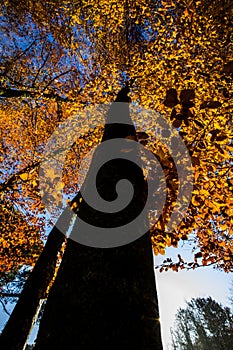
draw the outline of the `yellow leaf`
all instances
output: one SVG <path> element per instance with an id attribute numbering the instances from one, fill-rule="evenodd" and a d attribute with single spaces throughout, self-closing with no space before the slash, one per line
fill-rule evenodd
<path id="1" fill-rule="evenodd" d="M 192 203 L 194 206 L 198 206 L 201 204 L 196 200 L 196 196 L 193 196 L 192 199 Z"/>
<path id="2" fill-rule="evenodd" d="M 24 173 L 19 175 L 22 180 L 24 181 L 28 180 L 29 174 L 28 173 Z"/>

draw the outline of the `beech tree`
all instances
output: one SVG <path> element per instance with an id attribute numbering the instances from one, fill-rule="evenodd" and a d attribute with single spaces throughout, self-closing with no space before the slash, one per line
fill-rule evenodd
<path id="1" fill-rule="evenodd" d="M 47 269 L 35 268 L 30 289 L 36 297 L 30 315 L 34 313 L 40 299 L 47 294 L 56 269 L 56 257 L 65 239 L 53 226 L 52 220 L 45 226 L 45 215 L 39 183 L 39 168 L 44 161 L 43 150 L 49 138 L 58 125 L 87 106 L 114 101 L 117 93 L 127 80 L 132 82 L 130 95 L 132 103 L 157 111 L 178 130 L 191 155 L 194 177 L 193 196 L 184 220 L 174 230 L 166 231 L 166 226 L 176 199 L 179 185 L 176 181 L 172 183 L 174 165 L 166 147 L 156 137 L 154 123 L 148 121 L 147 127 L 136 125 L 140 142 L 155 154 L 163 166 L 167 185 L 168 198 L 162 215 L 151 231 L 151 240 L 155 254 L 164 254 L 166 247 L 177 246 L 179 240 L 187 240 L 190 236 L 194 252 L 194 260 L 186 263 L 180 255 L 177 261 L 165 260 L 160 270 L 171 268 L 176 271 L 185 267 L 194 268 L 203 265 L 212 265 L 227 271 L 232 271 L 232 110 L 232 25 L 231 21 L 232 5 L 229 1 L 214 1 L 210 4 L 205 1 L 126 1 L 120 4 L 114 1 L 82 2 L 60 0 L 55 3 L 44 1 L 21 3 L 6 0 L 1 7 L 1 86 L 0 90 L 1 116 L 0 128 L 1 132 L 1 198 L 20 210 L 30 227 L 40 228 L 41 238 L 45 240 L 48 230 L 53 231 L 47 243 L 52 245 L 52 254 L 49 248 L 38 261 L 38 266 L 47 266 Z M 80 179 L 79 167 L 86 154 L 101 141 L 105 126 L 101 125 L 93 130 L 85 131 L 81 137 L 74 141 L 64 166 L 62 184 L 64 193 L 71 198 L 78 192 Z M 17 245 L 27 244 L 28 258 L 14 255 L 9 266 L 6 257 L 4 262 L 9 272 L 16 271 L 25 264 L 33 265 L 42 248 L 41 243 L 33 247 L 30 243 L 35 231 L 28 229 L 26 241 L 24 224 L 18 219 L 17 228 Z M 49 188 L 57 188 L 56 173 L 49 173 Z M 59 208 L 60 203 L 57 208 L 57 218 L 65 207 Z M 3 233 L 3 240 L 14 241 Z M 28 319 L 28 326 L 31 321 L 31 315 Z M 28 301 L 25 292 L 24 301 Z M 6 221 L 2 221 L 6 228 Z"/>
<path id="2" fill-rule="evenodd" d="M 34 211 L 34 220 L 39 220 L 43 211 L 38 185 L 38 168 L 43 160 L 43 146 L 58 124 L 75 112 L 90 104 L 112 102 L 125 77 L 130 78 L 133 83 L 131 90 L 131 101 L 158 111 L 178 129 L 191 155 L 195 174 L 193 199 L 186 219 L 175 233 L 153 235 L 154 253 L 163 253 L 166 246 L 176 245 L 180 238 L 186 239 L 191 232 L 195 234 L 194 247 L 200 250 L 202 264 L 215 264 L 227 271 L 231 266 L 231 195 L 232 191 L 231 168 L 232 145 L 231 140 L 231 112 L 232 50 L 230 37 L 232 29 L 229 19 L 232 8 L 227 2 L 220 11 L 218 1 L 218 12 L 213 17 L 213 5 L 208 9 L 199 1 L 188 5 L 184 2 L 147 2 L 119 4 L 111 3 L 78 4 L 74 2 L 59 1 L 56 5 L 41 1 L 25 5 L 7 1 L 2 8 L 3 15 L 1 102 L 2 153 L 5 157 L 1 186 L 2 191 L 14 204 L 28 198 L 24 211 Z M 77 191 L 77 170 L 79 161 L 92 147 L 100 142 L 103 128 L 80 138 L 64 170 L 64 192 L 69 193 Z M 148 130 L 141 130 L 138 124 L 138 131 L 148 131 L 147 148 L 159 154 L 158 146 L 148 124 Z M 79 160 L 73 156 L 78 148 L 80 152 Z M 51 185 L 56 182 L 55 175 L 51 173 Z M 225 8 L 227 12 L 222 19 L 221 14 Z M 9 149 L 12 145 L 12 152 L 9 158 Z M 39 224 L 43 227 L 43 219 Z M 129 62 L 122 62 L 123 58 Z"/>
<path id="3" fill-rule="evenodd" d="M 35 349 L 42 349 L 49 347 L 60 349 L 67 347 L 71 349 L 89 349 L 93 347 L 97 349 L 162 349 L 160 330 L 158 304 L 153 267 L 153 260 L 149 232 L 132 243 L 117 247 L 112 247 L 108 249 L 82 245 L 74 241 L 75 236 L 79 237 L 89 233 L 81 225 L 80 218 L 94 227 L 105 227 L 108 236 L 112 227 L 117 227 L 116 235 L 120 235 L 123 226 L 139 215 L 147 200 L 147 188 L 142 169 L 131 162 L 139 157 L 139 152 L 130 144 L 131 138 L 136 139 L 136 132 L 132 124 L 127 124 L 130 120 L 127 99 L 127 89 L 123 88 L 118 95 L 116 102 L 126 102 L 126 109 L 124 106 L 118 107 L 117 112 L 122 114 L 122 124 L 112 123 L 112 110 L 116 106 L 111 107 L 106 122 L 102 142 L 117 139 L 127 139 L 127 143 L 121 146 L 118 158 L 106 163 L 106 167 L 101 168 L 98 180 L 97 189 L 106 200 L 113 200 L 116 196 L 115 184 L 121 179 L 129 179 L 134 188 L 134 195 L 130 204 L 123 210 L 117 213 L 106 213 L 93 209 L 86 203 L 84 194 L 92 184 L 91 169 L 99 166 L 97 159 L 101 160 L 105 156 L 106 150 L 98 150 L 94 153 L 88 173 L 82 188 L 80 200 L 75 200 L 73 204 L 77 218 L 69 238 L 61 265 L 47 301 L 36 344 Z M 134 234 L 146 231 L 148 218 L 144 214 Z M 125 160 L 123 156 L 128 144 L 127 153 L 131 153 L 130 162 Z M 88 242 L 92 242 L 93 238 L 89 237 Z M 61 300 L 65 301 L 61 306 Z"/>

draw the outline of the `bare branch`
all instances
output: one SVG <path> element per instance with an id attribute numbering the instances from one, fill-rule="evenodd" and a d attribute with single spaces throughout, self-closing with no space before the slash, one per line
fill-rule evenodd
<path id="1" fill-rule="evenodd" d="M 3 301 L 0 299 L 1 304 L 5 312 L 9 317 L 10 315 L 10 314 L 6 308 L 6 307 Z"/>

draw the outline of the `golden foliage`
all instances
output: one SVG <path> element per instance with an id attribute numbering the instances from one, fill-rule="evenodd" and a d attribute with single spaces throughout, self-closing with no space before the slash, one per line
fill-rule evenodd
<path id="1" fill-rule="evenodd" d="M 24 208 L 25 213 L 31 213 L 35 224 L 42 226 L 43 209 L 38 184 L 38 166 L 43 160 L 43 147 L 58 124 L 86 106 L 113 101 L 123 82 L 129 79 L 132 83 L 131 94 L 132 102 L 161 113 L 180 133 L 192 157 L 194 176 L 194 189 L 188 215 L 174 232 L 163 234 L 163 229 L 173 203 L 177 188 L 168 171 L 166 175 L 170 184 L 170 197 L 164 215 L 152 232 L 152 240 L 155 252 L 164 254 L 166 246 L 176 246 L 180 239 L 187 239 L 189 234 L 195 235 L 194 247 L 201 251 L 203 265 L 214 264 L 226 270 L 232 270 L 233 249 L 232 245 L 233 201 L 232 162 L 233 147 L 232 122 L 232 80 L 233 72 L 232 49 L 232 25 L 230 21 L 231 5 L 226 2 L 214 1 L 215 5 L 205 6 L 204 1 L 166 1 L 126 0 L 122 2 L 101 0 L 95 1 L 38 1 L 16 2 L 8 0 L 1 7 L 3 23 L 0 94 L 1 167 L 3 168 L 0 188 L 5 197 Z M 103 130 L 99 128 L 91 131 L 75 142 L 67 157 L 62 186 L 67 194 L 77 191 L 79 162 L 100 140 Z M 137 130 L 149 134 L 148 140 L 142 142 L 172 169 L 172 164 L 166 155 L 166 150 L 158 146 L 154 137 L 149 131 L 153 129 L 153 124 L 148 126 L 148 130 Z M 51 174 L 51 188 L 55 186 L 56 174 Z M 180 260 L 178 265 L 170 265 L 175 269 L 184 265 Z M 21 233 L 23 241 L 24 232 L 22 228 Z M 198 263 L 194 260 L 194 268 Z"/>
<path id="2" fill-rule="evenodd" d="M 7 201 L 1 201 L 0 208 L 1 233 L 0 242 L 1 247 L 0 254 L 0 278 L 6 275 L 10 272 L 15 273 L 24 265 L 33 265 L 36 261 L 43 248 L 39 227 L 35 225 L 30 225 L 23 217 L 19 210 L 16 210 L 12 204 Z"/>

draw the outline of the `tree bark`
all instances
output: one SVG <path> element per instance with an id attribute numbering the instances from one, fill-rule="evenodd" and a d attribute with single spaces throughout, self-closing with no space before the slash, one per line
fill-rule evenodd
<path id="1" fill-rule="evenodd" d="M 1 334 L 0 341 L 0 349 L 15 350 L 21 350 L 24 346 L 31 328 L 32 321 L 38 307 L 40 300 L 46 298 L 46 291 L 54 276 L 58 253 L 65 239 L 65 235 L 60 232 L 55 225 L 49 235 L 48 239 L 42 252 L 33 270 L 25 283 L 24 288 L 14 309 L 6 325 Z M 65 219 L 68 220 L 69 214 L 68 209 L 65 210 Z M 64 215 L 58 220 L 63 221 Z M 68 225 L 67 220 L 62 224 Z"/>
<path id="2" fill-rule="evenodd" d="M 52 349 L 61 350 L 68 349 L 91 350 L 115 350 L 161 350 L 162 346 L 160 330 L 158 304 L 153 267 L 152 251 L 149 231 L 140 238 L 129 244 L 114 248 L 96 248 L 80 244 L 69 238 L 58 274 L 49 294 L 36 343 L 36 350 Z M 99 187 L 103 197 L 113 201 L 114 193 L 113 189 L 120 179 L 129 178 L 134 187 L 134 196 L 132 202 L 118 214 L 108 214 L 96 211 L 88 206 L 84 199 L 82 202 L 77 213 L 77 218 L 71 236 L 79 230 L 79 217 L 96 227 L 120 227 L 128 222 L 140 213 L 145 204 L 147 189 L 142 170 L 131 163 L 126 165 L 125 160 L 117 159 L 107 167 L 99 182 Z M 133 125 L 127 125 L 123 123 L 112 123 L 110 113 L 102 141 L 114 138 L 131 138 L 136 139 L 136 133 Z M 116 101 L 128 102 L 127 88 L 121 90 Z M 126 123 L 130 120 L 128 106 L 124 111 L 124 119 Z M 97 150 L 92 159 L 92 166 L 94 166 L 95 157 L 101 157 Z M 143 230 L 146 224 L 142 221 L 137 230 Z M 83 187 L 91 185 L 88 175 Z M 78 232 L 82 234 L 86 232 Z"/>
<path id="3" fill-rule="evenodd" d="M 26 342 L 31 329 L 32 323 L 41 299 L 45 299 L 47 296 L 46 292 L 54 276 L 59 252 L 60 252 L 62 245 L 66 239 L 65 233 L 68 231 L 71 220 L 72 220 L 73 214 L 69 207 L 67 207 L 60 216 L 56 224 L 51 231 L 42 252 L 39 257 L 33 269 L 25 283 L 23 290 L 17 297 L 19 298 L 0 336 L 0 349 L 15 350 L 19 350 L 23 349 L 25 342 Z M 71 202 L 71 206 L 74 202 L 78 203 L 80 197 L 80 193 L 78 193 Z M 4 294 L 3 296 L 8 296 Z"/>

